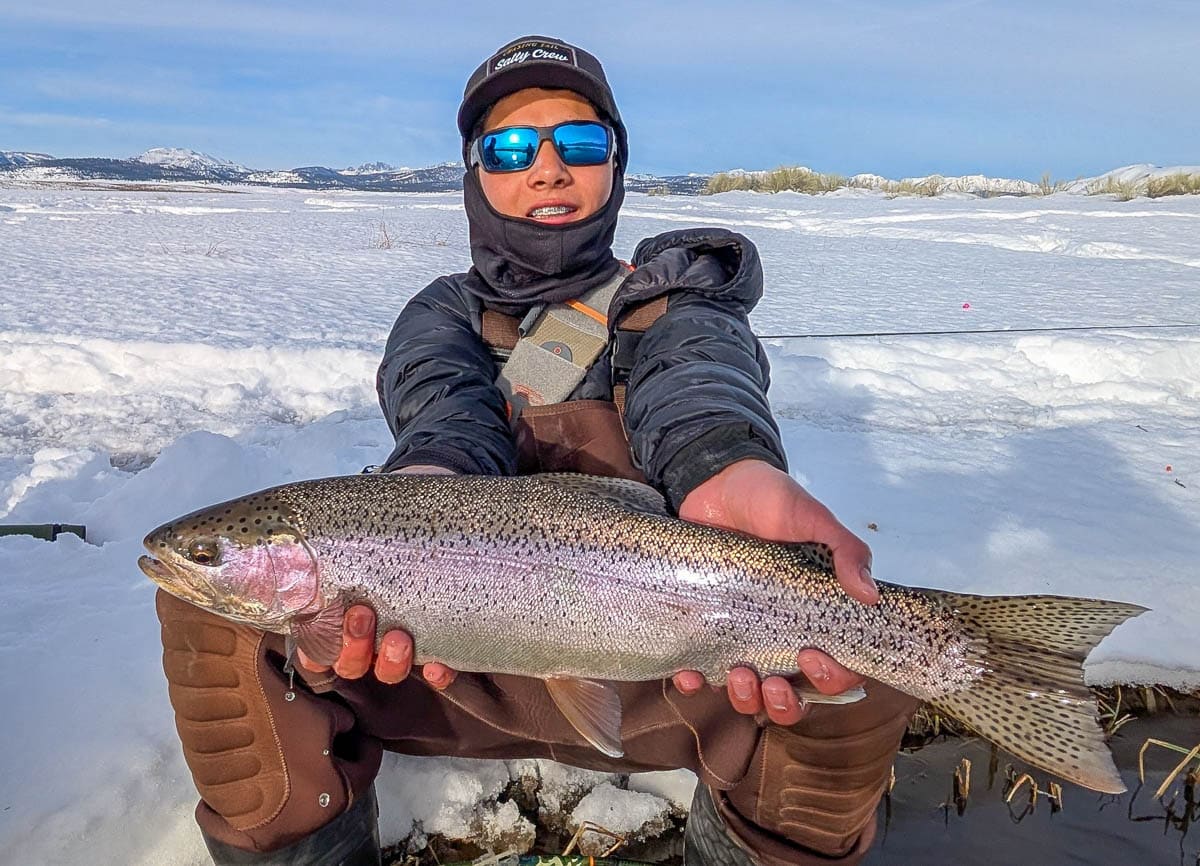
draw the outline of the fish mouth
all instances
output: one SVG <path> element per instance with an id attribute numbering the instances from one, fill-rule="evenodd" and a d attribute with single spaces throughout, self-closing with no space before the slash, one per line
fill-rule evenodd
<path id="1" fill-rule="evenodd" d="M 191 575 L 175 570 L 167 563 L 143 554 L 138 560 L 138 565 L 145 575 L 161 588 L 176 597 L 194 604 L 204 604 L 212 602 L 211 595 L 200 592 L 194 585 Z"/>

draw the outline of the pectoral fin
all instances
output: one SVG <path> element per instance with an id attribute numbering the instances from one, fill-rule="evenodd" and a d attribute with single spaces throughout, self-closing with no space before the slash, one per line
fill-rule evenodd
<path id="1" fill-rule="evenodd" d="M 291 628 L 291 636 L 308 659 L 317 664 L 328 666 L 332 665 L 340 653 L 342 648 L 344 605 L 339 602 L 326 607 L 310 619 L 293 621 Z"/>
<path id="2" fill-rule="evenodd" d="M 544 680 L 550 695 L 564 716 L 585 739 L 603 753 L 611 757 L 620 757 L 624 755 L 620 734 L 622 710 L 619 696 L 615 689 L 605 683 L 577 678 L 558 677 Z"/>

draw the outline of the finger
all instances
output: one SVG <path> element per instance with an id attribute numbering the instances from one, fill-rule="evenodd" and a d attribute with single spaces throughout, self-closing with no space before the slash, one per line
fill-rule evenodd
<path id="1" fill-rule="evenodd" d="M 405 632 L 393 629 L 384 635 L 374 667 L 376 678 L 387 684 L 399 683 L 408 677 L 411 671 L 413 655 L 413 643 L 411 637 Z"/>
<path id="2" fill-rule="evenodd" d="M 841 530 L 840 537 L 833 547 L 835 572 L 839 583 L 850 596 L 863 603 L 871 605 L 878 603 L 880 599 L 879 592 L 871 572 L 872 558 L 870 548 L 859 538 L 839 524 Z"/>
<path id="3" fill-rule="evenodd" d="M 762 709 L 762 700 L 760 684 L 757 674 L 751 669 L 744 667 L 739 667 L 730 670 L 727 680 L 727 689 L 730 701 L 737 712 L 748 715 L 754 715 Z"/>
<path id="4" fill-rule="evenodd" d="M 847 669 L 827 655 L 817 650 L 810 649 L 799 652 L 797 659 L 800 669 L 818 691 L 827 695 L 837 695 L 865 682 L 865 678 Z"/>
<path id="5" fill-rule="evenodd" d="M 423 675 L 427 682 L 439 691 L 444 689 L 451 685 L 457 675 L 457 672 L 445 665 L 438 662 L 430 662 L 423 666 Z"/>
<path id="6" fill-rule="evenodd" d="M 705 679 L 701 673 L 694 671 L 681 671 L 674 676 L 672 680 L 677 690 L 684 695 L 692 695 L 698 692 L 705 684 Z"/>
<path id="7" fill-rule="evenodd" d="M 806 707 L 799 699 L 791 685 L 786 679 L 777 676 L 770 677 L 763 681 L 761 689 L 766 712 L 769 719 L 777 725 L 794 725 L 804 716 Z"/>
<path id="8" fill-rule="evenodd" d="M 322 673 L 330 670 L 330 666 L 317 664 L 307 657 L 301 649 L 297 646 L 296 651 L 296 657 L 302 667 L 311 672 L 316 673 Z"/>
<path id="9" fill-rule="evenodd" d="M 346 612 L 343 624 L 343 647 L 333 667 L 336 673 L 343 678 L 356 679 L 365 675 L 370 668 L 374 655 L 375 619 L 373 611 L 365 605 L 354 605 Z"/>

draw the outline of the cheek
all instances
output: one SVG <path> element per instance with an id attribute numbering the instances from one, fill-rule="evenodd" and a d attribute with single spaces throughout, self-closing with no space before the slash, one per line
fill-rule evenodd
<path id="1" fill-rule="evenodd" d="M 223 552 L 222 574 L 231 576 L 226 582 L 231 591 L 257 602 L 275 613 L 286 613 L 304 609 L 316 599 L 318 587 L 316 564 L 308 550 L 303 545 L 292 542 L 273 542 L 273 543 Z"/>
<path id="2" fill-rule="evenodd" d="M 507 216 L 525 216 L 520 204 L 520 197 L 522 193 L 521 173 L 503 174 L 490 174 L 477 168 L 481 188 L 489 203 L 498 212 Z"/>
<path id="3" fill-rule="evenodd" d="M 607 203 L 613 188 L 613 169 L 611 163 L 600 166 L 588 166 L 574 169 L 576 183 L 584 193 L 589 206 L 589 215 L 601 209 Z"/>

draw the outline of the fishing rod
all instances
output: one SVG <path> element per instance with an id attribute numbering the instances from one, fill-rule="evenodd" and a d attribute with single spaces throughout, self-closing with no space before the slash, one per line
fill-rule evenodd
<path id="1" fill-rule="evenodd" d="M 1200 323 L 1176 323 L 1170 324 L 1118 325 L 1065 326 L 1022 328 L 1004 328 L 955 330 L 897 331 L 823 333 L 793 334 L 761 334 L 757 335 L 760 340 L 780 339 L 805 339 L 859 337 L 927 336 L 990 334 L 1007 334 L 1053 332 L 1124 330 L 1136 330 L 1190 328 L 1200 328 Z"/>

